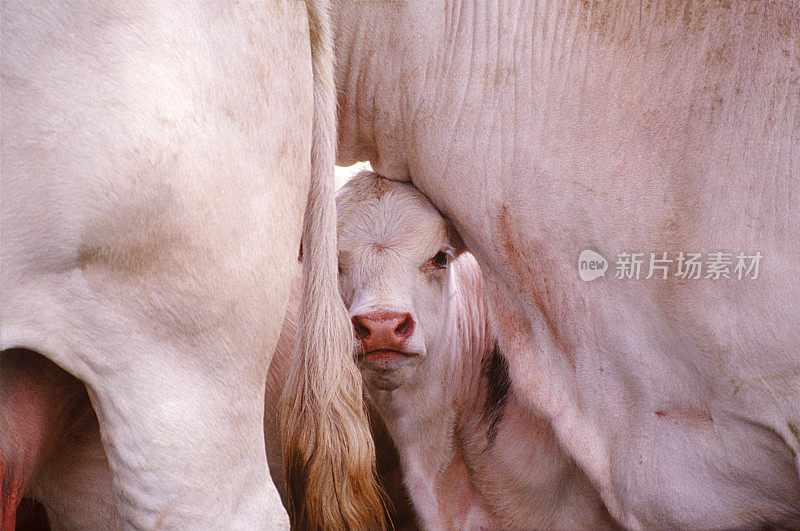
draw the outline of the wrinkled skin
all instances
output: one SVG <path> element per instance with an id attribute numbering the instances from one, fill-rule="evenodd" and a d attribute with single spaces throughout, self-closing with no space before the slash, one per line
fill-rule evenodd
<path id="1" fill-rule="evenodd" d="M 748 527 L 767 522 L 800 526 L 798 463 L 800 424 L 800 249 L 797 189 L 800 163 L 800 13 L 796 4 L 785 2 L 599 2 L 556 0 L 497 5 L 435 2 L 373 3 L 339 2 L 334 6 L 339 104 L 339 164 L 368 159 L 377 173 L 393 179 L 411 181 L 449 218 L 484 269 L 513 386 L 527 407 L 550 418 L 561 443 L 591 477 L 613 515 L 628 527 Z M 583 249 L 592 249 L 612 260 L 619 252 L 761 252 L 765 258 L 758 279 L 621 281 L 608 277 L 587 284 L 579 279 L 575 262 Z"/>

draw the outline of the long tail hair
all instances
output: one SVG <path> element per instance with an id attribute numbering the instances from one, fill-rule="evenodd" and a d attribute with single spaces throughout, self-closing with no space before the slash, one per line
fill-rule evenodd
<path id="1" fill-rule="evenodd" d="M 332 35 L 326 2 L 308 1 L 307 5 L 310 29 L 314 88 L 314 106 L 311 181 L 303 232 L 303 288 L 299 324 L 299 359 L 292 369 L 281 396 L 280 425 L 290 516 L 294 529 L 376 529 L 385 527 L 384 508 L 375 472 L 375 450 L 362 397 L 362 381 L 353 359 L 353 334 L 349 318 L 339 293 L 337 273 L 336 208 L 334 200 L 335 126 L 335 87 L 333 79 Z"/>

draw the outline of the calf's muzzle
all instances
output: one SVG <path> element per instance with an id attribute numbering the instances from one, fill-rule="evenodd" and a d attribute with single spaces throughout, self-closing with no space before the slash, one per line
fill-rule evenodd
<path id="1" fill-rule="evenodd" d="M 383 350 L 404 352 L 404 345 L 414 332 L 415 324 L 411 314 L 384 310 L 378 310 L 363 314 L 354 316 L 352 320 L 356 335 L 362 346 L 364 353 Z"/>

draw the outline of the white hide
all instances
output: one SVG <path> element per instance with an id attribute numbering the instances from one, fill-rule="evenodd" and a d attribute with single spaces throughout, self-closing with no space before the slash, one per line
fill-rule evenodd
<path id="1" fill-rule="evenodd" d="M 106 5 L 9 3 L 3 4 L 2 125 L 2 289 L 0 293 L 0 348 L 22 347 L 39 352 L 85 382 L 99 420 L 103 445 L 113 476 L 114 499 L 122 524 L 138 528 L 271 528 L 288 526 L 287 516 L 268 474 L 262 430 L 264 379 L 279 333 L 297 254 L 308 189 L 313 101 L 308 22 L 305 5 L 187 5 L 180 1 Z"/>
<path id="2" fill-rule="evenodd" d="M 551 1 L 471 2 L 441 1 L 381 3 L 336 2 L 335 7 L 339 109 L 339 164 L 368 159 L 377 173 L 392 179 L 412 181 L 451 221 L 481 265 L 499 324 L 497 329 L 514 388 L 526 410 L 549 417 L 561 444 L 598 486 L 611 513 L 628 527 L 737 528 L 770 524 L 800 526 L 800 311 L 800 239 L 798 181 L 800 168 L 800 11 L 794 2 Z M 759 279 L 683 280 L 674 278 L 622 281 L 610 276 L 586 283 L 578 275 L 576 259 L 587 248 L 611 260 L 622 252 L 761 253 L 764 257 Z"/>
<path id="3" fill-rule="evenodd" d="M 55 451 L 54 458 L 50 459 L 33 480 L 29 494 L 44 505 L 47 512 L 52 529 L 86 529 L 109 530 L 121 529 L 123 525 L 115 505 L 111 474 L 100 438 L 99 428 L 94 414 L 88 414 Z M 267 374 L 264 407 L 264 426 L 263 430 L 271 478 L 281 494 L 281 498 L 285 499 L 285 480 L 278 427 L 279 398 L 293 362 L 297 362 L 297 320 L 299 313 L 301 287 L 299 266 L 291 274 L 293 280 L 282 330 Z"/>

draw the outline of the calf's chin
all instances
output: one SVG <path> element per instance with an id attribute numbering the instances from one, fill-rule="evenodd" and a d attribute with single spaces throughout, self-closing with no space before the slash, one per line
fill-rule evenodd
<path id="1" fill-rule="evenodd" d="M 419 358 L 411 358 L 402 361 L 400 365 L 390 369 L 383 369 L 371 366 L 363 361 L 359 363 L 359 367 L 366 386 L 370 389 L 377 389 L 387 391 L 393 391 L 407 384 L 414 377 L 420 362 Z"/>

